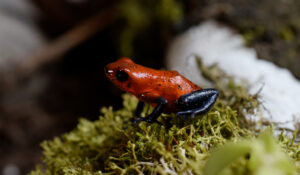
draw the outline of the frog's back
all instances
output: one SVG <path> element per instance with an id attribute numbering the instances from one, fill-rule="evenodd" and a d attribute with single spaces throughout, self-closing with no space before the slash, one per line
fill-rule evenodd
<path id="1" fill-rule="evenodd" d="M 181 75 L 176 71 L 171 71 L 157 70 L 151 69 L 144 72 L 151 72 L 151 74 L 147 75 L 147 79 L 143 82 L 140 81 L 140 82 L 144 88 L 140 86 L 143 92 L 144 91 L 149 91 L 150 93 L 149 95 L 153 94 L 157 94 L 161 97 L 167 100 L 168 100 L 168 104 L 166 108 L 166 112 L 171 112 L 178 111 L 176 106 L 175 101 L 181 97 L 182 95 L 190 93 L 197 90 L 200 90 L 201 88 L 183 76 Z M 155 104 L 152 105 L 155 106 Z"/>

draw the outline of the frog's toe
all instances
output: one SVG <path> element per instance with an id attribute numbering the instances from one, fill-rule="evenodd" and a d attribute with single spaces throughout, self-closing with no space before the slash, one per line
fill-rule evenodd
<path id="1" fill-rule="evenodd" d="M 197 113 L 195 112 L 191 114 L 191 118 L 194 118 Z"/>
<path id="2" fill-rule="evenodd" d="M 191 114 L 189 113 L 191 112 L 184 111 L 180 111 L 176 113 L 176 117 L 183 116 L 185 120 L 187 117 L 187 115 Z"/>
<path id="3" fill-rule="evenodd" d="M 142 121 L 144 121 L 144 118 L 141 117 L 135 120 L 136 119 L 133 119 L 130 121 L 132 122 L 131 125 L 133 126 L 137 124 Z"/>
<path id="4" fill-rule="evenodd" d="M 196 114 L 197 116 L 198 112 L 196 108 L 195 110 L 181 111 L 176 113 L 177 118 L 179 116 L 183 116 L 184 119 L 187 119 L 190 114 L 191 118 L 194 118 Z"/>

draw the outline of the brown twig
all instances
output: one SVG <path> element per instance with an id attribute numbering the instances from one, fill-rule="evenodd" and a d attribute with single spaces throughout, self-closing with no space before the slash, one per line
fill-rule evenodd
<path id="1" fill-rule="evenodd" d="M 115 17 L 115 9 L 108 9 L 101 11 L 97 14 L 86 20 L 81 23 L 67 32 L 57 39 L 49 43 L 45 47 L 41 48 L 34 53 L 27 58 L 29 59 L 23 59 L 27 61 L 22 62 L 17 69 L 18 74 L 23 75 L 21 76 L 27 75 L 31 73 L 38 68 L 50 62 L 60 59 L 62 55 L 68 51 L 91 37 L 99 31 L 105 27 L 113 22 Z"/>

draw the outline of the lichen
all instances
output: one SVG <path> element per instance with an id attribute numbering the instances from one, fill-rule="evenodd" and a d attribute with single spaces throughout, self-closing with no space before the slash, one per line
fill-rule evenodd
<path id="1" fill-rule="evenodd" d="M 80 119 L 77 127 L 72 131 L 49 141 L 45 141 L 41 144 L 43 149 L 43 160 L 45 168 L 38 166 L 29 175 L 48 174 L 150 174 L 200 174 L 212 175 L 217 173 L 229 175 L 238 174 L 295 174 L 300 172 L 300 145 L 294 141 L 298 133 L 294 133 L 294 137 L 288 137 L 284 131 L 275 138 L 272 127 L 265 131 L 253 123 L 245 119 L 245 113 L 254 112 L 256 107 L 259 103 L 256 95 L 252 96 L 241 86 L 237 85 L 216 67 L 205 68 L 200 64 L 204 75 L 213 82 L 220 91 L 220 97 L 212 109 L 207 114 L 186 119 L 170 114 L 162 114 L 159 119 L 162 124 L 142 122 L 132 127 L 130 121 L 133 117 L 138 100 L 130 94 L 123 94 L 123 108 L 114 111 L 112 107 L 105 107 L 100 110 L 102 114 L 97 121 L 90 121 L 86 119 Z M 152 110 L 151 106 L 145 106 L 143 115 L 149 114 Z"/>

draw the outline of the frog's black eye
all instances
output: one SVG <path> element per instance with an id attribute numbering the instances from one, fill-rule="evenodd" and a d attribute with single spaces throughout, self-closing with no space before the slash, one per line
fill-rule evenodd
<path id="1" fill-rule="evenodd" d="M 129 76 L 125 71 L 119 70 L 116 72 L 116 77 L 118 81 L 123 82 L 127 81 L 129 77 Z"/>

